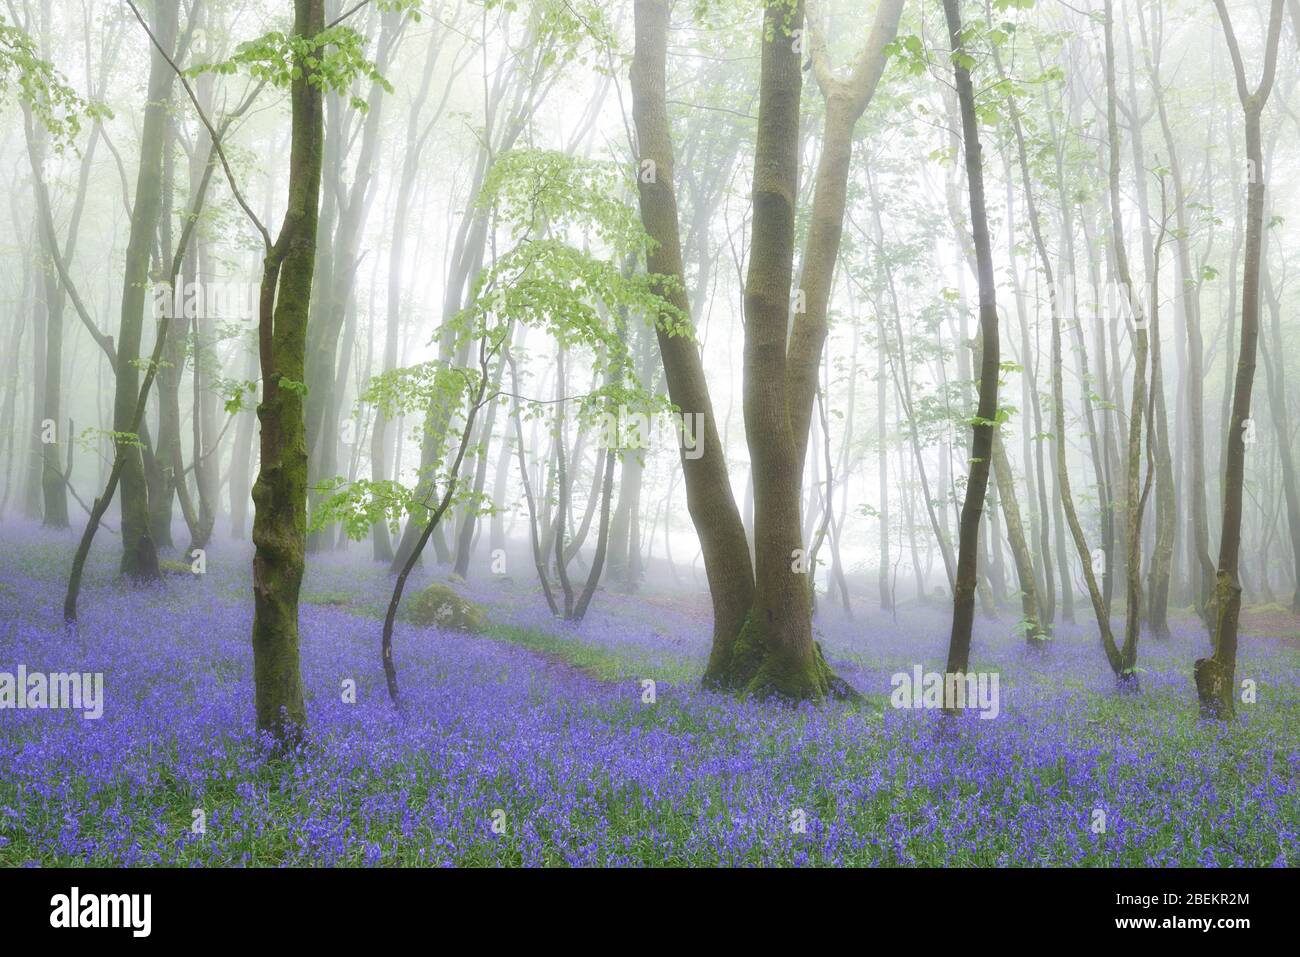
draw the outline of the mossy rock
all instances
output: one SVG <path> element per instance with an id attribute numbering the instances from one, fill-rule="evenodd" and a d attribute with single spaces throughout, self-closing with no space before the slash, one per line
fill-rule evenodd
<path id="1" fill-rule="evenodd" d="M 434 583 L 411 597 L 405 604 L 404 618 L 417 625 L 438 627 L 462 632 L 475 633 L 483 631 L 487 625 L 486 615 L 479 606 L 460 595 L 447 583 Z"/>

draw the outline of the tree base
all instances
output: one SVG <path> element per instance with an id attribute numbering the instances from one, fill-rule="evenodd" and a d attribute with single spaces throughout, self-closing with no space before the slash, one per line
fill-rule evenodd
<path id="1" fill-rule="evenodd" d="M 861 700 L 863 696 L 830 668 L 819 643 L 814 642 L 812 656 L 773 653 L 768 649 L 760 628 L 756 626 L 751 615 L 746 620 L 733 646 L 730 660 L 720 674 L 706 673 L 704 683 L 708 687 L 762 700 L 776 700 L 792 704 L 808 701 L 834 700 L 849 701 Z"/>
<path id="2" fill-rule="evenodd" d="M 1194 672 L 1201 718 L 1217 720 L 1225 720 L 1232 717 L 1234 713 L 1231 676 L 1223 666 L 1212 658 L 1202 658 L 1195 661 Z"/>

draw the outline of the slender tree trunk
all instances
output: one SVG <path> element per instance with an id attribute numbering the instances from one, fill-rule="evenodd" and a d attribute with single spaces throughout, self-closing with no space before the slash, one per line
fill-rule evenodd
<path id="1" fill-rule="evenodd" d="M 340 410 L 344 399 L 338 368 L 346 365 L 350 352 L 346 340 L 340 348 L 340 336 L 352 311 L 361 236 L 374 195 L 373 171 L 379 147 L 379 134 L 384 102 L 384 88 L 378 82 L 371 84 L 365 116 L 356 120 L 363 126 L 351 185 L 337 188 L 337 227 L 332 237 L 327 236 L 329 268 L 319 278 L 318 303 L 308 352 L 306 421 L 311 487 L 334 478 L 338 468 Z M 387 74 L 404 29 L 405 15 L 401 10 L 381 10 L 380 31 L 376 43 L 375 65 L 381 75 Z M 310 536 L 309 548 L 323 547 L 328 536 L 324 530 Z M 341 139 L 347 127 L 341 122 L 331 124 L 331 132 L 337 130 Z M 334 150 L 341 168 L 343 146 L 336 143 Z M 341 97 L 336 115 L 345 113 Z"/>
<path id="2" fill-rule="evenodd" d="M 1278 456 L 1280 460 L 1282 488 L 1285 501 L 1292 556 L 1297 582 L 1291 601 L 1292 612 L 1300 615 L 1300 492 L 1297 487 L 1296 468 L 1292 448 L 1291 426 L 1288 411 L 1285 375 L 1285 349 L 1281 328 L 1281 302 L 1271 280 L 1266 252 L 1261 251 L 1261 267 L 1263 286 L 1269 309 L 1269 334 L 1261 345 L 1269 394 L 1270 417 L 1274 424 Z"/>
<path id="3" fill-rule="evenodd" d="M 1134 374 L 1128 423 L 1125 493 L 1126 533 L 1126 625 L 1124 641 L 1117 667 L 1113 660 L 1112 665 L 1124 690 L 1136 690 L 1138 681 L 1135 669 L 1137 644 L 1139 635 L 1141 590 L 1140 535 L 1144 496 L 1140 481 L 1142 426 L 1147 400 L 1148 337 L 1144 309 L 1134 289 L 1124 236 L 1120 196 L 1120 151 L 1117 119 L 1118 97 L 1116 92 L 1113 5 L 1112 0 L 1105 0 L 1105 27 L 1107 95 L 1107 123 L 1109 154 L 1108 171 L 1112 248 L 1117 277 L 1132 314 L 1134 327 Z"/>
<path id="4" fill-rule="evenodd" d="M 1156 536 L 1149 575 L 1149 606 L 1147 618 L 1154 636 L 1161 639 L 1169 638 L 1168 612 L 1175 541 L 1175 531 L 1177 508 L 1164 386 L 1164 377 L 1160 337 L 1157 271 L 1152 275 L 1153 290 L 1151 304 L 1151 386 L 1154 404 L 1153 434 L 1149 440 L 1155 450 L 1157 507 L 1156 512 Z M 1158 265 L 1160 250 L 1157 246 L 1155 256 Z"/>
<path id="5" fill-rule="evenodd" d="M 61 446 L 71 444 L 73 436 L 65 435 L 60 408 L 62 390 L 64 293 L 60 287 L 57 273 L 47 268 L 41 270 L 42 314 L 38 319 L 37 347 L 43 346 L 43 354 L 36 356 L 40 371 L 35 377 L 38 401 L 35 428 L 35 449 L 39 449 L 39 480 L 42 526 L 52 528 L 66 528 L 69 524 L 67 494 L 59 453 Z M 42 169 L 47 154 L 49 136 L 42 123 L 34 122 L 30 109 L 24 108 L 25 130 L 37 202 L 43 206 L 44 214 L 38 217 L 40 242 L 51 258 L 58 255 L 58 237 L 52 233 L 53 219 L 49 214 L 50 200 Z M 64 442 L 57 441 L 62 434 Z"/>
<path id="6" fill-rule="evenodd" d="M 476 457 L 473 480 L 471 505 L 463 513 L 458 531 L 455 553 L 454 573 L 464 579 L 468 574 L 470 560 L 472 556 L 475 531 L 477 527 L 477 508 L 473 503 L 480 500 L 486 484 L 490 446 L 496 417 L 497 403 L 491 402 L 482 421 L 478 445 L 474 452 Z M 499 391 L 500 383 L 505 363 L 498 363 L 490 390 L 494 394 Z"/>
<path id="7" fill-rule="evenodd" d="M 997 396 L 1000 361 L 996 289 L 984 191 L 983 168 L 973 86 L 964 51 L 959 0 L 943 0 L 962 126 L 962 139 L 970 202 L 972 232 L 978 271 L 981 354 L 978 403 L 973 431 L 970 469 L 961 514 L 951 633 L 946 670 L 949 674 L 963 674 L 968 667 L 976 594 L 979 529 L 988 481 L 997 416 Z"/>
<path id="8" fill-rule="evenodd" d="M 1273 85 L 1284 0 L 1272 1 L 1264 59 L 1263 75 L 1254 93 L 1248 89 L 1244 65 L 1224 0 L 1215 0 L 1233 63 L 1237 89 L 1245 117 L 1246 153 L 1249 175 L 1246 210 L 1246 243 L 1242 286 L 1241 343 L 1233 394 L 1232 413 L 1226 438 L 1223 519 L 1215 597 L 1215 631 L 1212 657 L 1196 660 L 1195 676 L 1202 713 L 1217 718 L 1231 717 L 1234 709 L 1237 639 L 1242 594 L 1238 571 L 1241 540 L 1245 460 L 1244 428 L 1250 417 L 1258 334 L 1260 277 L 1266 183 L 1260 125 L 1261 115 Z"/>
<path id="9" fill-rule="evenodd" d="M 890 482 L 888 465 L 889 435 L 887 415 L 888 408 L 887 369 L 888 346 L 883 316 L 878 313 L 877 366 L 876 374 L 877 425 L 877 479 L 880 498 L 879 517 L 879 555 L 878 588 L 881 610 L 894 611 L 894 600 L 892 582 L 890 504 L 889 488 Z"/>

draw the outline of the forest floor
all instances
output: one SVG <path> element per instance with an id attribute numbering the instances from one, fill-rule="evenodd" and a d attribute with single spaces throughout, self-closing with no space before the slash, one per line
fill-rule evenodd
<path id="1" fill-rule="evenodd" d="M 0 527 L 0 671 L 104 673 L 103 718 L 88 721 L 77 711 L 0 710 L 0 865 L 551 864 L 1300 865 L 1300 620 L 1242 640 L 1238 678 L 1255 682 L 1256 699 L 1225 725 L 1198 721 L 1190 672 L 1207 639 L 1193 620 L 1176 621 L 1172 639 L 1140 643 L 1141 694 L 1118 695 L 1092 627 L 1063 625 L 1044 651 L 1032 651 L 1014 634 L 1015 614 L 977 622 L 972 668 L 1000 674 L 1000 712 L 995 720 L 891 707 L 891 675 L 943 668 L 949 626 L 944 609 L 860 610 L 852 621 L 827 609 L 817 620 L 818 636 L 835 669 L 865 695 L 861 702 L 790 708 L 700 690 L 710 628 L 707 599 L 660 590 L 632 596 L 599 591 L 586 621 L 574 627 L 552 619 L 532 577 L 475 578 L 460 588 L 488 610 L 489 633 L 471 636 L 399 623 L 394 644 L 404 706 L 399 714 L 388 701 L 378 653 L 380 618 L 391 584 L 366 547 L 310 559 L 301 614 L 302 658 L 310 725 L 310 743 L 290 761 L 268 759 L 253 728 L 248 544 L 221 541 L 209 549 L 205 575 L 173 574 L 159 587 L 131 590 L 115 584 L 116 540 L 103 533 L 91 558 L 76 631 L 65 629 L 59 613 L 75 536 L 9 523 Z M 344 701 L 347 681 L 356 682 L 355 704 Z M 416 589 L 442 573 L 421 572 Z"/>

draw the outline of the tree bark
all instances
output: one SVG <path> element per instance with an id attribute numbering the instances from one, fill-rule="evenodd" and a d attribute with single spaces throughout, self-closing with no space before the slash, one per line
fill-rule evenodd
<path id="1" fill-rule="evenodd" d="M 971 226 L 978 272 L 981 354 L 978 397 L 967 485 L 961 511 L 951 630 L 946 672 L 959 675 L 968 669 L 977 582 L 980 524 L 988 482 L 997 415 L 997 397 L 1000 362 L 996 289 L 985 200 L 983 170 L 974 92 L 964 50 L 959 0 L 943 0 L 962 127 L 962 138 L 971 214 Z"/>
<path id="2" fill-rule="evenodd" d="M 728 687 L 733 647 L 748 615 L 754 592 L 754 574 L 745 532 L 732 491 L 702 362 L 693 333 L 679 333 L 671 316 L 659 316 L 655 324 L 670 399 L 680 413 L 703 425 L 701 454 L 695 458 L 681 457 L 689 511 L 700 540 L 713 608 L 714 622 L 710 655 L 704 678 L 706 686 Z M 630 77 L 639 154 L 638 198 L 642 221 L 654 244 L 646 258 L 650 275 L 667 277 L 655 290 L 689 320 L 674 182 L 673 152 L 666 106 L 666 55 L 669 8 L 668 0 L 635 0 L 635 51 Z"/>
<path id="3" fill-rule="evenodd" d="M 308 317 L 315 261 L 322 167 L 323 111 L 321 91 L 310 82 L 311 70 L 305 63 L 291 85 L 291 135 L 287 208 L 279 235 L 266 257 L 259 301 L 259 352 L 264 392 L 258 409 L 261 461 L 252 496 L 255 506 L 253 576 L 254 616 L 252 634 L 257 725 L 260 731 L 271 734 L 282 748 L 297 742 L 305 731 L 306 718 L 300 662 L 298 608 L 306 545 L 307 497 L 307 457 L 303 395 Z M 294 35 L 312 38 L 324 28 L 323 0 L 295 0 Z"/>
<path id="4" fill-rule="evenodd" d="M 1253 93 L 1248 90 L 1243 61 L 1224 0 L 1214 0 L 1233 62 L 1237 91 L 1244 112 L 1247 166 L 1250 173 L 1246 204 L 1246 242 L 1243 273 L 1240 349 L 1233 392 L 1232 411 L 1226 438 L 1223 519 L 1215 594 L 1215 627 L 1212 657 L 1197 660 L 1194 671 L 1202 714 L 1218 718 L 1230 717 L 1234 711 L 1236 655 L 1242 594 L 1239 573 L 1245 461 L 1244 427 L 1249 419 L 1257 350 L 1262 239 L 1266 184 L 1261 135 L 1261 114 L 1273 86 L 1284 0 L 1272 0 L 1261 81 Z"/>
<path id="5" fill-rule="evenodd" d="M 828 331 L 827 315 L 842 232 L 855 125 L 871 101 L 888 57 L 887 47 L 895 37 L 904 0 L 881 0 L 868 38 L 846 82 L 833 75 L 821 30 L 813 17 L 809 19 L 807 33 L 811 38 L 811 60 L 817 82 L 826 101 L 826 113 L 806 241 L 800 263 L 800 285 L 804 309 L 795 313 L 789 339 L 786 366 L 790 424 L 794 438 L 796 465 L 801 477 L 807 451 L 821 353 Z"/>
<path id="6" fill-rule="evenodd" d="M 120 483 L 122 557 L 119 569 L 132 582 L 156 581 L 160 576 L 157 553 L 150 529 L 145 471 L 138 437 L 131 426 L 140 384 L 139 360 L 149 276 L 150 257 L 162 208 L 161 185 L 164 141 L 174 75 L 172 68 L 160 51 L 151 48 L 147 101 L 142 122 L 139 167 L 125 262 L 115 374 L 114 430 L 123 461 Z M 175 50 L 178 28 L 179 3 L 161 2 L 154 5 L 154 35 L 165 51 Z"/>

